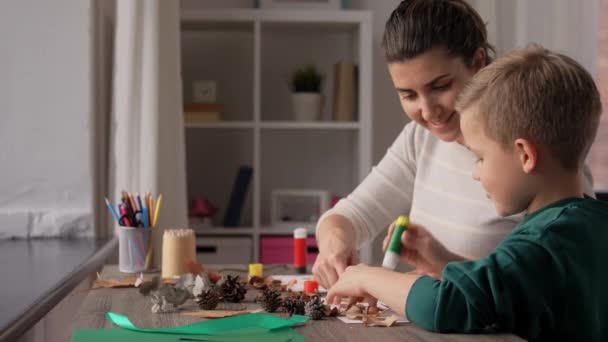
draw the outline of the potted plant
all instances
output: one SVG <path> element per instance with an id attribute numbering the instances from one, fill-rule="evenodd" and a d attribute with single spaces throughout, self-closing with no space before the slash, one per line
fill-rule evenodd
<path id="1" fill-rule="evenodd" d="M 291 81 L 293 109 L 295 120 L 300 121 L 315 121 L 320 119 L 321 110 L 322 104 L 321 85 L 323 77 L 314 65 L 306 65 L 296 70 L 293 75 Z"/>

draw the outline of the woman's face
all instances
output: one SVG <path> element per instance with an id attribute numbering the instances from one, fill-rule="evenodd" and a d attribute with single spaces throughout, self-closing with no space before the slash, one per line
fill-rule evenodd
<path id="1" fill-rule="evenodd" d="M 449 142 L 454 141 L 460 137 L 459 117 L 454 108 L 456 98 L 466 83 L 485 64 L 485 51 L 480 48 L 475 55 L 472 67 L 467 67 L 461 57 L 450 56 L 444 48 L 434 48 L 416 57 L 402 62 L 390 63 L 388 68 L 403 109 L 410 118 L 427 129 L 441 140 Z"/>

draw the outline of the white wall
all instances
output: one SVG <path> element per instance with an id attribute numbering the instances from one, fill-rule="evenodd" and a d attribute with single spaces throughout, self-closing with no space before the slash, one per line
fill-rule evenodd
<path id="1" fill-rule="evenodd" d="M 401 110 L 396 93 L 393 88 L 388 73 L 380 45 L 385 22 L 392 10 L 399 4 L 400 0 L 349 0 L 348 5 L 350 9 L 368 10 L 372 12 L 373 18 L 373 87 L 373 150 L 372 160 L 375 165 L 382 157 L 388 147 L 396 137 L 401 128 L 407 121 L 405 114 Z M 253 8 L 254 0 L 208 0 L 204 2 L 196 0 L 182 0 L 182 7 L 189 8 L 198 8 L 202 7 L 213 8 Z"/>
<path id="2" fill-rule="evenodd" d="M 5 0 L 0 3 L 0 125 L 0 238 L 7 237 L 46 236 L 59 234 L 80 235 L 92 235 L 92 200 L 91 131 L 91 38 L 90 1 L 70 0 L 37 1 L 33 0 Z"/>

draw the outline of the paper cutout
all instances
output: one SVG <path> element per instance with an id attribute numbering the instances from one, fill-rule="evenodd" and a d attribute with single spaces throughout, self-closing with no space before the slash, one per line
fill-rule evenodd
<path id="1" fill-rule="evenodd" d="M 224 333 L 216 335 L 166 334 L 140 332 L 125 329 L 115 328 L 117 329 L 74 330 L 72 336 L 72 342 L 130 342 L 134 341 L 157 342 L 201 341 L 218 342 L 239 342 L 243 341 L 252 342 L 304 342 L 304 338 L 293 329 L 285 328 L 271 331 L 261 328 L 243 329 L 237 332 L 231 333 Z"/>
<path id="2" fill-rule="evenodd" d="M 166 328 L 140 328 L 133 325 L 127 317 L 116 313 L 108 312 L 105 317 L 114 324 L 122 328 L 135 331 L 177 334 L 199 334 L 210 335 L 227 332 L 232 332 L 236 330 L 255 327 L 273 330 L 287 327 L 307 322 L 309 318 L 304 316 L 295 315 L 288 319 L 284 319 L 273 315 L 261 313 L 256 313 L 200 322 L 180 327 Z"/>
<path id="3" fill-rule="evenodd" d="M 182 315 L 189 316 L 193 316 L 201 318 L 221 318 L 234 316 L 246 314 L 253 313 L 263 312 L 263 309 L 253 309 L 249 310 L 199 310 L 195 311 L 183 312 Z"/>
<path id="4" fill-rule="evenodd" d="M 238 342 L 242 341 L 265 342 L 304 342 L 304 338 L 289 326 L 304 323 L 310 319 L 304 316 L 294 316 L 289 319 L 284 319 L 273 315 L 258 313 L 201 322 L 179 327 L 169 328 L 139 328 L 132 324 L 126 316 L 109 312 L 105 315 L 109 321 L 124 329 L 97 329 L 77 330 L 73 331 L 72 342 L 104 342 L 108 341 L 117 342 L 137 341 L 156 342 L 199 341 L 215 341 Z"/>
<path id="5" fill-rule="evenodd" d="M 382 302 L 378 302 L 377 305 L 379 310 L 377 315 L 368 315 L 364 312 L 368 305 L 367 303 L 361 303 L 352 306 L 352 307 L 345 311 L 343 316 L 337 316 L 338 319 L 347 324 L 365 324 L 368 326 L 385 326 L 389 327 L 397 323 L 405 323 L 409 322 L 407 319 L 398 315 Z"/>
<path id="6" fill-rule="evenodd" d="M 97 279 L 93 283 L 92 289 L 103 288 L 116 288 L 135 287 L 136 282 L 138 278 L 137 276 L 131 276 L 125 277 L 121 280 L 110 279 L 106 279 L 102 278 L 98 272 L 97 275 Z"/>

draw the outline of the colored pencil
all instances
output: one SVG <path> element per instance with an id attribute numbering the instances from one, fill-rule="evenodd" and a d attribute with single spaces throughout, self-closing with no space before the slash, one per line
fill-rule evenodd
<path id="1" fill-rule="evenodd" d="M 119 225 L 120 223 L 120 218 L 116 211 L 115 210 L 113 206 L 107 198 L 105 198 L 105 201 L 106 205 L 116 220 Z"/>
<path id="2" fill-rule="evenodd" d="M 156 204 L 156 209 L 155 207 L 154 214 L 153 227 L 155 227 L 158 223 L 159 212 L 160 210 L 162 199 L 162 194 L 159 194 Z"/>
<path id="3" fill-rule="evenodd" d="M 144 206 L 143 206 L 141 198 L 139 194 L 140 193 L 136 193 L 137 202 L 139 206 L 139 211 L 143 211 Z"/>

